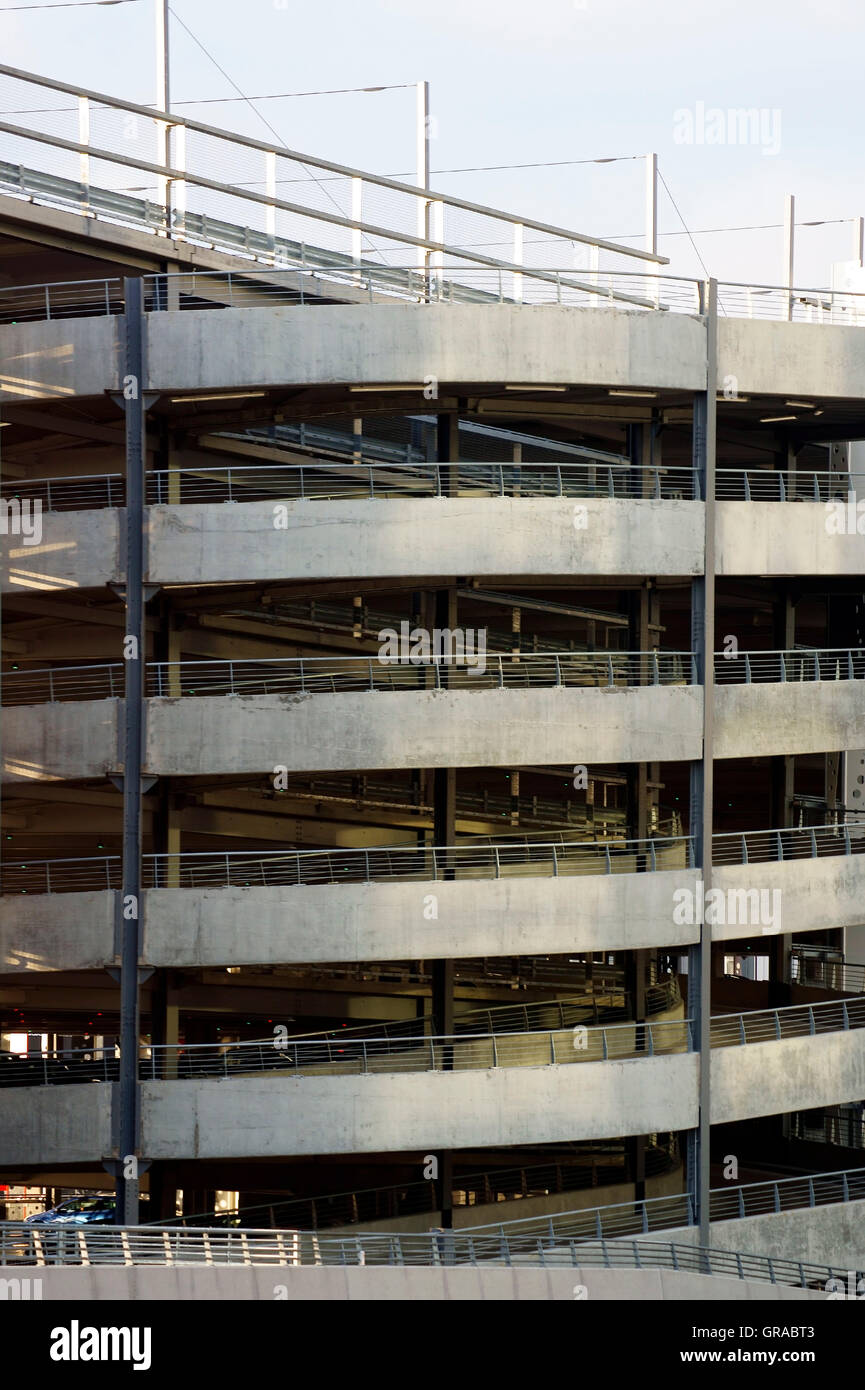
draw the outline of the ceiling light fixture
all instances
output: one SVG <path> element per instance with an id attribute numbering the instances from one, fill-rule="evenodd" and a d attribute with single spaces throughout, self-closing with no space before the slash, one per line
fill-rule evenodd
<path id="1" fill-rule="evenodd" d="M 616 389 L 608 389 L 608 395 L 615 397 L 650 398 L 651 399 L 657 398 L 658 393 L 654 391 L 642 390 Z"/>
<path id="2" fill-rule="evenodd" d="M 251 391 L 171 397 L 169 401 L 173 404 L 178 403 L 217 402 L 231 400 L 258 398 L 266 396 L 268 392 L 263 391 Z"/>
<path id="3" fill-rule="evenodd" d="M 795 420 L 797 417 L 794 415 L 780 415 L 782 416 L 760 417 L 760 423 L 771 423 Z"/>

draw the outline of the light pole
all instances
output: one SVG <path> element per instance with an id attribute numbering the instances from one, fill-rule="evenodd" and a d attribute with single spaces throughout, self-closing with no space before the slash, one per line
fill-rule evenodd
<path id="1" fill-rule="evenodd" d="M 166 112 L 170 111 L 169 19 L 169 0 L 154 0 L 155 14 L 156 111 Z M 166 169 L 170 164 L 170 125 L 156 118 L 156 163 Z M 169 184 L 167 176 L 158 176 L 158 201 L 165 207 L 166 223 L 166 235 L 171 236 L 169 197 Z"/>

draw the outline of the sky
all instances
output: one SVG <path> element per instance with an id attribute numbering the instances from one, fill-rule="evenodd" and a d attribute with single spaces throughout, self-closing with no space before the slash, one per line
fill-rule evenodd
<path id="1" fill-rule="evenodd" d="M 412 178 L 415 159 L 415 94 L 411 83 L 430 82 L 432 188 L 598 236 L 643 245 L 646 152 L 656 152 L 663 181 L 659 198 L 659 248 L 675 273 L 770 284 L 782 283 L 784 196 L 795 194 L 797 224 L 796 241 L 796 284 L 828 285 L 831 263 L 853 257 L 856 219 L 865 214 L 861 98 L 865 6 L 858 0 L 727 0 L 722 5 L 695 0 L 471 0 L 314 0 L 171 0 L 171 105 L 188 116 L 264 139 L 272 138 L 260 118 L 236 97 L 234 83 L 247 97 L 383 85 L 394 91 L 285 97 L 255 103 L 288 147 L 384 174 Z M 0 0 L 0 62 L 147 104 L 155 101 L 154 0 L 125 0 L 124 4 L 42 8 L 49 0 Z M 732 113 L 741 108 L 758 114 L 744 129 Z M 490 168 L 522 164 L 559 164 L 545 169 Z M 616 163 L 578 163 L 615 156 Z"/>

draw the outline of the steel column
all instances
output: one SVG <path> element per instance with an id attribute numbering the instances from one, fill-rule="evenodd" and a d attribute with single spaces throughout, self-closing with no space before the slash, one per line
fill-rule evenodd
<path id="1" fill-rule="evenodd" d="M 711 888 L 713 811 L 715 539 L 716 402 L 717 389 L 717 281 L 708 280 L 705 301 L 707 390 L 694 396 L 693 462 L 701 483 L 705 517 L 704 550 L 704 575 L 692 582 L 691 640 L 703 693 L 703 758 L 691 765 L 690 811 L 695 860 L 706 896 Z M 712 959 L 711 927 L 705 923 L 705 908 L 701 914 L 699 943 L 689 949 L 688 1007 L 694 1021 L 694 1041 L 700 1057 L 699 1118 L 689 1157 L 689 1185 L 700 1230 L 700 1246 L 709 1245 L 710 1143 L 710 1031 Z"/>
<path id="2" fill-rule="evenodd" d="M 118 904 L 120 944 L 120 1057 L 118 1145 L 119 1170 L 116 1174 L 117 1224 L 138 1224 L 138 1187 L 139 1103 L 138 1064 L 140 1021 L 139 962 L 140 956 L 141 845 L 141 788 L 143 753 L 143 688 L 145 645 L 143 545 L 145 436 L 143 280 L 125 279 L 125 358 L 124 391 L 126 475 L 125 676 L 125 724 L 124 735 L 122 888 Z"/>

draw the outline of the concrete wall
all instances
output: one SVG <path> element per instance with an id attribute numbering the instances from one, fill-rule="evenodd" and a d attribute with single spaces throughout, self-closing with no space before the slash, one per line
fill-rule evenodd
<path id="1" fill-rule="evenodd" d="M 656 687 L 444 690 L 242 697 L 192 697 L 151 700 L 148 706 L 146 768 L 150 772 L 190 775 L 265 771 L 279 764 L 291 770 L 324 770 L 570 763 L 574 761 L 615 762 L 699 758 L 701 746 L 702 699 L 698 687 L 660 686 Z"/>
<path id="2" fill-rule="evenodd" d="M 865 535 L 829 535 L 826 528 L 827 510 L 825 503 L 799 503 L 763 501 L 719 501 L 716 510 L 716 567 L 719 576 L 861 575 L 865 567 Z"/>
<path id="3" fill-rule="evenodd" d="M 39 545 L 26 545 L 14 538 L 8 547 L 4 544 L 0 567 L 0 584 L 3 592 L 28 596 L 37 593 L 49 594 L 79 588 L 100 588 L 118 579 L 121 573 L 121 521 L 125 524 L 125 510 L 100 509 L 93 511 L 51 513 L 43 512 L 41 519 L 42 533 Z M 118 633 L 118 655 L 120 648 L 120 637 Z"/>
<path id="4" fill-rule="evenodd" d="M 697 927 L 672 924 L 673 886 L 695 884 L 697 871 L 673 870 L 647 874 L 431 882 L 207 890 L 171 889 L 148 890 L 145 907 L 144 959 L 159 966 L 451 958 L 467 954 L 480 957 L 545 952 L 633 949 L 654 944 L 685 946 L 696 939 Z M 434 921 L 424 916 L 424 909 L 439 913 Z"/>
<path id="5" fill-rule="evenodd" d="M 766 1255 L 770 1257 L 857 1270 L 865 1269 L 865 1202 L 825 1204 L 815 1208 L 803 1208 L 741 1219 L 713 1222 L 711 1228 L 711 1248 Z M 699 1243 L 699 1228 L 685 1227 L 663 1232 L 663 1237 L 677 1243 L 695 1245 Z M 645 1239 L 660 1239 L 658 1233 Z"/>
<path id="6" fill-rule="evenodd" d="M 122 759 L 118 757 L 118 699 L 4 707 L 2 713 L 2 777 L 4 782 L 32 782 L 104 776 L 108 770 L 117 768 Z"/>
<path id="7" fill-rule="evenodd" d="M 726 376 L 735 375 L 739 394 L 758 393 L 778 394 L 810 401 L 818 397 L 839 398 L 865 396 L 865 345 L 860 328 L 728 317 L 721 315 L 718 321 L 718 386 L 721 391 Z"/>
<path id="8" fill-rule="evenodd" d="M 273 503 L 163 505 L 149 508 L 148 578 L 157 583 L 180 583 L 338 578 L 346 576 L 394 577 L 447 575 L 648 574 L 676 576 L 697 574 L 702 567 L 703 506 L 699 502 L 602 499 L 519 499 L 509 498 L 285 501 L 286 523 L 277 530 Z M 575 530 L 575 506 L 586 508 L 586 528 Z"/>
<path id="9" fill-rule="evenodd" d="M 705 327 L 696 317 L 554 306 L 427 306 L 394 304 L 385 306 L 335 306 L 232 309 L 228 325 L 221 314 L 188 312 L 149 314 L 147 324 L 149 383 L 150 389 L 203 390 L 293 384 L 333 384 L 421 383 L 432 374 L 441 382 L 595 383 L 613 386 L 671 387 L 684 390 L 705 389 Z"/>
<path id="10" fill-rule="evenodd" d="M 282 1074 L 211 1081 L 144 1082 L 142 1086 L 142 1150 L 154 1159 L 202 1158 L 374 1152 L 559 1142 L 692 1127 L 696 1122 L 696 1055 L 683 1053 L 633 1060 L 491 1070 L 293 1077 Z"/>
<path id="11" fill-rule="evenodd" d="M 484 1069 L 484 1045 L 459 1044 L 453 1071 L 387 1071 L 345 1075 L 326 1074 L 326 1066 L 300 1076 L 284 1073 L 256 1074 L 217 1080 L 143 1082 L 142 1087 L 142 1151 L 153 1159 L 227 1158 L 452 1149 L 612 1138 L 627 1134 L 693 1128 L 697 1118 L 698 1055 L 680 1052 L 620 1061 L 581 1060 L 568 1029 L 557 1034 L 556 1056 L 571 1064 L 515 1065 L 517 1041 L 505 1035 L 498 1041 L 501 1067 Z M 712 1119 L 715 1124 L 842 1102 L 865 1095 L 865 1030 L 712 1050 Z M 0 1165 L 79 1162 L 108 1151 L 110 1084 L 4 1089 L 0 1095 Z"/>
<path id="12" fill-rule="evenodd" d="M 484 956 L 633 949 L 651 946 L 684 947 L 696 940 L 697 926 L 674 919 L 679 889 L 695 893 L 698 871 L 672 867 L 654 873 L 543 877 L 534 870 L 530 877 L 262 888 L 148 889 L 144 896 L 144 960 L 155 966 L 174 968 L 303 962 L 449 958 L 464 954 Z M 715 922 L 712 938 L 717 941 L 786 933 L 799 938 L 809 931 L 860 923 L 865 899 L 865 855 L 715 868 L 712 885 L 725 892 L 741 888 L 780 889 L 780 910 L 773 923 Z M 113 893 L 31 894 L 5 899 L 0 924 L 0 972 L 92 968 L 113 959 Z M 613 863 L 634 867 L 629 855 Z"/>
<path id="13" fill-rule="evenodd" d="M 114 892 L 95 891 L 68 894 L 32 894 L 4 897 L 0 917 L 0 973 L 22 974 L 48 971 L 97 969 L 114 959 Z"/>
<path id="14" fill-rule="evenodd" d="M 546 574 L 627 576 L 635 574 L 688 577 L 702 572 L 703 503 L 671 500 L 463 498 L 425 499 L 286 501 L 286 528 L 275 530 L 272 503 L 196 504 L 147 508 L 148 580 L 163 583 L 339 578 L 349 574 L 373 577 L 419 577 L 449 574 L 536 576 Z M 717 504 L 716 561 L 719 575 L 860 575 L 865 569 L 865 535 L 827 535 L 825 504 L 721 501 Z M 5 555 L 1 582 L 4 593 L 99 587 L 119 579 L 123 510 L 43 513 L 40 546 L 15 545 Z M 586 507 L 586 529 L 574 529 L 575 505 Z"/>
<path id="15" fill-rule="evenodd" d="M 715 758 L 774 755 L 793 752 L 800 754 L 859 748 L 865 743 L 865 681 L 842 680 L 815 682 L 763 683 L 748 685 L 719 685 L 716 690 Z"/>
<path id="16" fill-rule="evenodd" d="M 101 396 L 105 390 L 119 388 L 119 342 L 124 320 L 116 316 L 21 323 L 0 328 L 0 402 L 21 405 L 37 399 L 56 401 L 87 396 Z"/>
<path id="17" fill-rule="evenodd" d="M 711 1065 L 711 1120 L 716 1124 L 837 1104 L 865 1097 L 865 1030 L 859 1029 L 738 1046 L 713 1049 Z"/>
<path id="18" fill-rule="evenodd" d="M 702 692 L 697 686 L 601 688 L 412 690 L 311 694 L 161 698 L 147 701 L 145 768 L 156 775 L 187 776 L 267 772 L 279 764 L 292 771 L 449 766 L 478 766 L 645 761 L 649 755 L 667 761 L 696 759 L 701 751 Z M 860 680 L 718 686 L 716 697 L 716 755 L 719 759 L 860 748 L 865 742 L 865 694 Z M 8 782 L 99 776 L 118 765 L 117 701 L 104 700 L 14 707 L 4 710 L 3 779 Z"/>
<path id="19" fill-rule="evenodd" d="M 779 909 L 774 922 L 750 925 L 716 922 L 712 928 L 712 939 L 717 941 L 786 933 L 799 940 L 806 932 L 859 924 L 865 916 L 865 854 L 818 859 L 718 867 L 712 869 L 712 886 L 724 892 L 744 888 L 780 890 Z M 865 955 L 850 954 L 853 961 L 865 960 Z M 766 902 L 773 905 L 771 896 Z"/>
<path id="20" fill-rule="evenodd" d="M 705 390 L 705 327 L 695 316 L 556 306 L 424 306 L 395 304 L 234 309 L 222 313 L 161 313 L 148 315 L 149 388 L 176 391 L 329 383 L 418 383 L 430 374 L 453 383 L 478 381 L 478 343 L 483 343 L 485 381 L 578 384 Z M 865 396 L 865 346 L 859 329 L 720 317 L 719 322 L 718 383 L 734 374 L 740 392 L 837 398 Z M 99 394 L 118 385 L 116 357 L 120 319 L 115 317 L 26 323 L 0 328 L 0 399 L 15 402 Z"/>
<path id="21" fill-rule="evenodd" d="M 0 1167 L 16 1167 L 37 1162 L 44 1164 L 81 1162 L 90 1163 L 111 1152 L 111 1110 L 113 1083 L 93 1083 L 78 1085 L 0 1088 Z"/>
<path id="22" fill-rule="evenodd" d="M 573 1267 L 555 1269 L 480 1267 L 249 1267 L 189 1266 L 180 1268 L 107 1266 L 45 1267 L 32 1276 L 42 1279 L 42 1301 L 79 1301 L 132 1300 L 136 1302 L 194 1300 L 235 1302 L 253 1300 L 302 1301 L 471 1301 L 556 1300 L 574 1302 L 576 1286 L 581 1286 L 592 1301 L 825 1301 L 826 1293 L 717 1276 L 692 1275 L 670 1270 L 613 1270 Z M 0 1277 L 20 1278 L 20 1267 L 0 1267 Z"/>
<path id="23" fill-rule="evenodd" d="M 275 530 L 272 503 L 196 504 L 147 508 L 148 577 L 152 582 L 173 583 L 334 578 L 348 573 L 373 577 L 426 577 L 445 574 L 534 576 L 539 574 L 692 576 L 702 571 L 702 503 L 685 501 L 477 498 L 427 499 L 287 501 L 286 528 Z M 719 575 L 857 575 L 865 571 L 865 535 L 827 535 L 824 504 L 721 501 L 717 506 L 716 549 Z M 119 579 L 123 509 L 43 513 L 40 545 L 13 544 L 3 556 L 2 591 L 24 593 L 100 587 Z M 575 530 L 575 504 L 586 508 L 587 528 Z"/>

